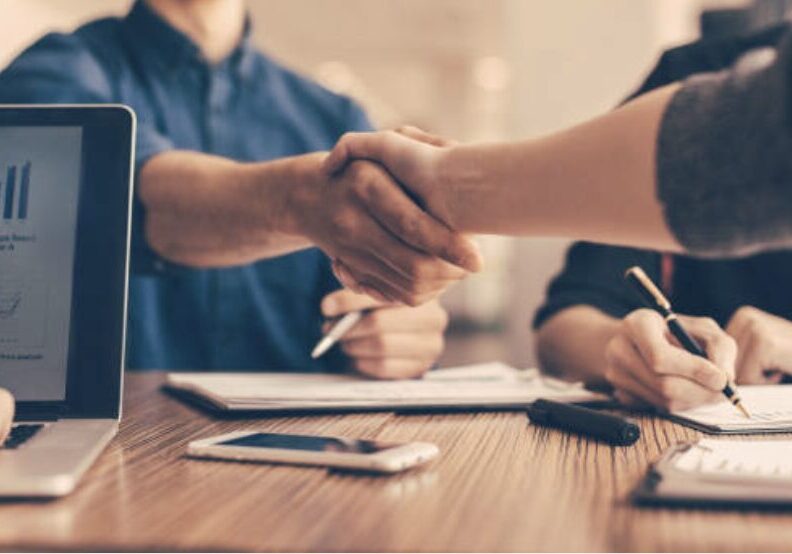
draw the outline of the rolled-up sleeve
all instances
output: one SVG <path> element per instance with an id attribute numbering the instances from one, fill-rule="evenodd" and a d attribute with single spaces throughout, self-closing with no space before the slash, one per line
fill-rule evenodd
<path id="1" fill-rule="evenodd" d="M 685 80 L 670 102 L 662 120 L 657 145 L 657 194 L 664 207 L 667 222 L 680 243 L 692 253 L 700 255 L 743 254 L 754 250 L 792 246 L 792 129 L 790 83 L 792 76 L 792 34 L 788 32 L 777 48 L 762 48 L 750 50 L 726 70 L 696 75 Z"/>

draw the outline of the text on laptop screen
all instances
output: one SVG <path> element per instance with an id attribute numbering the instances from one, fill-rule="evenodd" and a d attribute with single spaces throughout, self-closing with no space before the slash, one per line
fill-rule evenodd
<path id="1" fill-rule="evenodd" d="M 64 400 L 66 387 L 79 186 L 81 177 L 82 127 L 0 127 L 0 386 L 7 388 L 20 400 Z"/>

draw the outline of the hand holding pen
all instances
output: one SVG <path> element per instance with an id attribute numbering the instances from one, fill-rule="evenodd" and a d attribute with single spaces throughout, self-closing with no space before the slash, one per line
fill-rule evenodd
<path id="1" fill-rule="evenodd" d="M 731 381 L 736 357 L 736 343 L 711 319 L 679 316 L 672 311 L 670 302 L 641 269 L 635 266 L 629 269 L 625 276 L 653 311 L 637 310 L 622 321 L 622 328 L 609 345 L 607 356 L 607 377 L 624 396 L 641 399 L 670 410 L 682 409 L 713 400 L 714 391 L 720 391 L 745 417 L 750 417 Z M 681 349 L 671 344 L 671 337 L 678 342 Z M 704 349 L 698 342 L 704 342 Z"/>
<path id="2" fill-rule="evenodd" d="M 446 313 L 437 301 L 432 301 L 417 307 L 379 301 L 368 296 L 345 290 L 338 290 L 326 296 L 321 303 L 322 315 L 328 319 L 323 328 L 324 335 L 314 349 L 313 358 L 320 357 L 335 344 L 339 345 L 349 360 L 352 369 L 370 377 L 385 379 L 403 379 L 419 377 L 433 366 L 443 348 L 443 335 L 448 319 Z"/>

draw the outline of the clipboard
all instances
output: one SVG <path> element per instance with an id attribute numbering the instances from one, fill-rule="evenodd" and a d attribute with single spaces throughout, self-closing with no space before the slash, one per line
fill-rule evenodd
<path id="1" fill-rule="evenodd" d="M 679 470 L 675 462 L 692 448 L 700 448 L 699 442 L 689 442 L 675 445 L 665 452 L 661 458 L 651 466 L 646 475 L 632 493 L 631 498 L 634 503 L 644 506 L 706 507 L 768 509 L 792 509 L 792 476 L 784 480 L 778 479 L 736 478 L 732 476 L 724 477 L 716 477 Z M 745 447 L 750 449 L 751 441 L 744 441 Z"/>

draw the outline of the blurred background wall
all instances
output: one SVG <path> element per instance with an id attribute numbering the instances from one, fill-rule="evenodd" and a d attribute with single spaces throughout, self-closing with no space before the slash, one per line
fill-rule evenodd
<path id="1" fill-rule="evenodd" d="M 569 125 L 614 106 L 639 84 L 663 49 L 698 37 L 701 22 L 710 33 L 738 32 L 779 19 L 789 1 L 785 0 L 586 0 L 249 0 L 257 44 L 270 54 L 323 82 L 328 87 L 357 97 L 380 127 L 409 123 L 461 140 L 495 140 L 528 137 Z M 532 314 L 542 298 L 547 281 L 558 270 L 567 242 L 550 237 L 526 240 L 480 238 L 489 268 L 446 294 L 445 301 L 453 316 L 451 339 L 455 346 L 455 359 L 500 358 L 523 367 L 534 363 L 529 327 Z M 126 12 L 130 0 L 0 0 L 0 68 L 37 36 L 51 29 L 69 30 L 84 21 L 101 16 Z M 703 20 L 699 18 L 703 10 L 711 10 Z"/>

